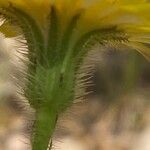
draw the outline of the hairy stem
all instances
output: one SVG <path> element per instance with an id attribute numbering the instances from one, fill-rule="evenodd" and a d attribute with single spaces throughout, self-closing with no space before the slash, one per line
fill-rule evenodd
<path id="1" fill-rule="evenodd" d="M 42 69 L 38 67 L 36 74 L 34 78 L 35 81 L 32 82 L 33 84 L 30 90 L 29 88 L 30 93 L 28 92 L 30 98 L 34 99 L 34 101 L 38 102 L 39 100 L 39 104 L 36 107 L 36 114 L 33 132 L 32 137 L 32 149 L 35 150 L 45 150 L 48 148 L 50 141 L 53 137 L 53 135 L 60 112 L 61 113 L 70 105 L 73 99 L 74 95 L 73 91 L 75 78 L 74 65 L 69 61 L 66 69 L 62 73 L 63 63 L 59 64 L 57 64 L 52 68 L 46 68 L 42 67 Z M 37 94 L 32 96 L 32 92 Z"/>
<path id="2" fill-rule="evenodd" d="M 49 109 L 45 110 L 47 109 L 42 109 L 38 111 L 36 118 L 35 126 L 33 136 L 32 150 L 45 150 L 47 149 L 51 138 L 52 138 L 54 129 L 55 129 L 56 124 L 57 120 L 57 113 L 52 110 L 54 109 L 49 108 Z"/>

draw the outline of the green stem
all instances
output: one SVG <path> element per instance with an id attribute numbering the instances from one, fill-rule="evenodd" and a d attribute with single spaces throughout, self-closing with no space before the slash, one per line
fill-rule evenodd
<path id="1" fill-rule="evenodd" d="M 37 113 L 34 131 L 33 136 L 32 150 L 47 150 L 51 137 L 52 138 L 54 130 L 56 125 L 57 119 L 57 113 L 52 110 L 54 109 L 50 109 L 50 108 L 46 110 L 39 110 L 39 112 Z"/>
<path id="2" fill-rule="evenodd" d="M 39 68 L 37 72 L 38 79 L 36 78 L 38 81 L 32 86 L 36 87 L 34 93 L 36 93 L 36 97 L 34 94 L 35 97 L 33 97 L 34 101 L 38 102 L 38 100 L 41 96 L 41 98 L 38 105 L 36 105 L 36 114 L 34 130 L 32 137 L 32 150 L 47 150 L 49 144 L 55 130 L 56 125 L 58 116 L 70 105 L 73 99 L 74 95 L 73 91 L 74 89 L 75 76 L 74 67 L 73 63 L 71 58 L 68 63 L 67 67 L 64 72 L 61 71 L 63 66 L 62 67 L 63 63 L 54 66 L 54 68 L 44 68 L 44 70 Z"/>

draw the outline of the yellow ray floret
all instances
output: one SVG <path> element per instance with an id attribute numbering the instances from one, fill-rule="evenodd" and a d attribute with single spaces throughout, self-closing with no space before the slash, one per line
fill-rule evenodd
<path id="1" fill-rule="evenodd" d="M 20 9 L 24 11 L 34 17 L 37 21 L 42 23 L 46 18 L 48 13 L 49 13 L 50 9 L 50 1 L 48 0 L 0 0 L 0 7 L 7 7 L 11 6 L 11 5 Z"/>
<path id="2" fill-rule="evenodd" d="M 146 20 L 146 19 L 150 19 L 150 14 L 149 16 L 150 10 L 150 3 L 145 0 L 93 0 L 0 0 L 0 7 L 6 7 L 10 5 L 15 5 L 13 6 L 18 7 L 24 11 L 25 11 L 36 18 L 39 22 L 43 22 L 44 20 L 42 19 L 48 19 L 45 17 L 49 14 L 50 10 L 50 5 L 54 5 L 57 9 L 59 14 L 64 20 L 68 19 L 80 10 L 85 8 L 85 12 L 82 23 L 87 25 L 87 23 L 91 22 L 90 24 L 94 23 L 93 24 L 93 26 L 100 25 L 115 23 L 121 22 L 123 20 L 119 20 L 122 15 L 128 15 L 128 14 L 132 15 L 136 15 L 139 17 L 141 17 Z"/>
<path id="3" fill-rule="evenodd" d="M 82 11 L 80 18 L 77 23 L 77 29 L 79 36 L 89 31 L 96 29 L 103 28 L 111 26 L 115 26 L 119 29 L 121 29 L 129 35 L 129 40 L 133 40 L 139 42 L 148 43 L 149 45 L 150 41 L 150 2 L 147 0 L 0 0 L 0 7 L 8 7 L 11 5 L 16 7 L 27 13 L 31 16 L 43 27 L 45 27 L 48 16 L 50 13 L 51 6 L 54 6 L 56 8 L 60 23 L 61 26 L 66 26 L 70 19 L 76 14 Z"/>

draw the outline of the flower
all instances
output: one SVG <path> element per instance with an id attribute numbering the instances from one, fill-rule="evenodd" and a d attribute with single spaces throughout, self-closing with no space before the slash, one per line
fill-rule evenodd
<path id="1" fill-rule="evenodd" d="M 94 45 L 105 46 L 111 44 L 114 46 L 120 44 L 137 50 L 145 56 L 149 61 L 150 55 L 150 51 L 149 47 L 150 41 L 150 4 L 148 0 L 0 0 L 0 13 L 5 22 L 0 28 L 1 31 L 7 36 L 23 35 L 24 39 L 19 41 L 24 45 L 19 49 L 26 59 L 27 57 L 28 65 L 27 70 L 25 73 L 27 83 L 23 88 L 24 95 L 28 100 L 30 104 L 36 111 L 35 127 L 32 140 L 32 150 L 40 150 L 47 149 L 48 145 L 51 147 L 51 143 L 48 138 L 52 138 L 57 119 L 60 113 L 65 110 L 75 98 L 82 99 L 82 96 L 86 94 L 85 87 L 90 84 L 86 78 L 89 66 L 84 68 L 76 79 L 77 71 L 86 55 Z M 75 85 L 78 80 L 78 91 L 76 95 Z M 28 50 L 24 50 L 25 47 L 28 46 Z M 13 31 L 11 35 L 9 31 Z M 27 62 L 24 59 L 23 62 Z"/>
<path id="2" fill-rule="evenodd" d="M 150 15 L 149 17 L 150 9 L 150 3 L 146 0 L 131 0 L 133 1 L 127 0 L 30 0 L 32 1 L 24 0 L 0 0 L 0 7 L 9 9 L 12 7 L 18 8 L 33 18 L 41 27 L 44 33 L 48 30 L 49 26 L 47 21 L 51 11 L 52 7 L 55 7 L 59 21 L 60 30 L 64 31 L 70 20 L 77 14 L 81 14 L 78 20 L 76 28 L 75 39 L 77 39 L 84 34 L 95 29 L 102 29 L 107 27 L 116 26 L 118 29 L 123 31 L 128 37 L 128 45 L 132 46 L 140 51 L 143 51 L 144 55 L 149 56 L 150 54 L 149 50 L 142 43 L 149 44 L 150 42 Z"/>

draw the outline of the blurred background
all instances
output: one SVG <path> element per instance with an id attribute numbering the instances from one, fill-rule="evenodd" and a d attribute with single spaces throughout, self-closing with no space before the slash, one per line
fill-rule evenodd
<path id="1" fill-rule="evenodd" d="M 122 50 L 110 48 L 105 48 L 102 50 L 95 47 L 93 51 L 86 58 L 85 63 L 92 65 L 93 69 L 90 73 L 89 81 L 93 84 L 85 89 L 89 94 L 84 97 L 84 100 L 75 104 L 62 115 L 59 119 L 58 124 L 54 138 L 54 149 L 58 150 L 150 150 L 150 91 L 150 64 L 144 57 L 137 52 L 126 49 Z M 28 104 L 18 96 L 15 80 L 11 77 L 15 75 L 20 81 L 23 80 L 20 75 L 20 68 L 24 68 L 17 58 L 17 52 L 13 46 L 13 41 L 4 38 L 3 35 L 0 35 L 0 150 L 31 150 L 29 141 L 30 129 L 32 125 L 33 111 L 28 108 Z"/>

